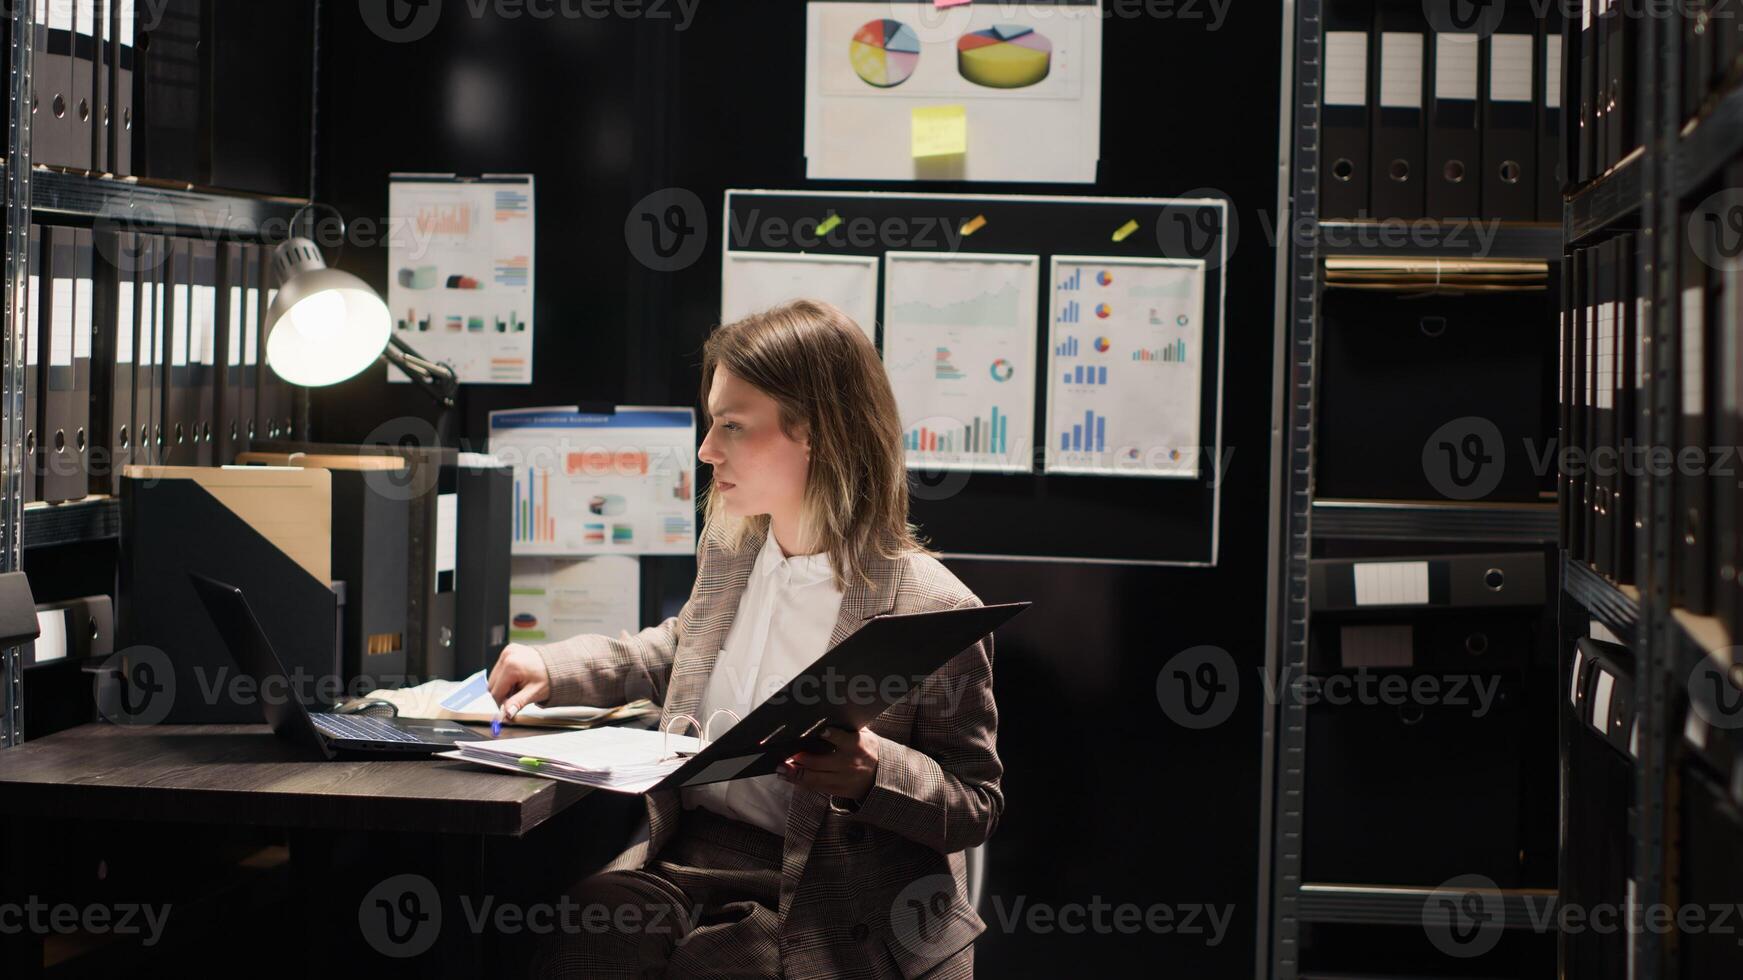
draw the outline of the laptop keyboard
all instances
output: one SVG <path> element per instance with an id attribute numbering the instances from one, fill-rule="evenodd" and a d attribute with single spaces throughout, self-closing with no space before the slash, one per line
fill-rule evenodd
<path id="1" fill-rule="evenodd" d="M 364 716 L 317 713 L 312 716 L 317 726 L 323 733 L 335 738 L 378 741 L 388 741 L 418 743 L 424 740 L 381 719 Z"/>

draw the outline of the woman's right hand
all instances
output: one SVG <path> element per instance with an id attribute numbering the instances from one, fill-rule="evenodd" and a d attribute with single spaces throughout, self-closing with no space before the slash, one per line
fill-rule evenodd
<path id="1" fill-rule="evenodd" d="M 488 678 L 489 692 L 502 711 L 505 720 L 512 720 L 519 710 L 530 704 L 540 703 L 550 695 L 549 675 L 542 656 L 529 645 L 510 643 L 502 651 Z"/>

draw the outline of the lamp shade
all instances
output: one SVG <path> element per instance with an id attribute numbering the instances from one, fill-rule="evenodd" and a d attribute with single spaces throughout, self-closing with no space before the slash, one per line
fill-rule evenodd
<path id="1" fill-rule="evenodd" d="M 327 267 L 313 241 L 293 237 L 278 247 L 273 260 L 281 285 L 268 310 L 264 327 L 266 360 L 271 369 L 288 382 L 304 386 L 323 386 L 345 381 L 374 363 L 386 349 L 391 329 L 391 315 L 385 303 L 365 282 L 350 273 Z"/>

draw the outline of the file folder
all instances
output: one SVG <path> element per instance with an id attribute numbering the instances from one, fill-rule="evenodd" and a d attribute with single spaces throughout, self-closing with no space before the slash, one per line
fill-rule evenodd
<path id="1" fill-rule="evenodd" d="M 1528 8 L 1509 9 L 1502 19 L 1502 28 L 1483 41 L 1486 67 L 1483 91 L 1483 211 L 1486 218 L 1529 221 L 1534 217 L 1538 192 L 1535 174 L 1535 113 L 1533 97 L 1533 51 L 1535 37 Z"/>
<path id="2" fill-rule="evenodd" d="M 1552 4 L 1540 24 L 1540 59 L 1537 73 L 1538 195 L 1535 218 L 1540 222 L 1562 223 L 1563 217 L 1563 185 L 1569 182 L 1562 126 L 1562 106 L 1564 79 L 1562 68 L 1562 54 L 1564 46 L 1562 16 L 1559 7 Z"/>
<path id="3" fill-rule="evenodd" d="M 259 425 L 258 374 L 260 367 L 260 297 L 261 247 L 251 244 L 242 244 L 243 306 L 243 349 L 239 411 L 244 429 L 243 443 L 249 446 L 255 438 L 265 438 L 265 432 Z"/>
<path id="4" fill-rule="evenodd" d="M 1368 128 L 1368 74 L 1370 17 L 1366 4 L 1352 0 L 1327 0 L 1323 7 L 1324 24 L 1320 162 L 1319 201 L 1320 217 L 1328 219 L 1371 216 L 1368 206 L 1371 167 Z"/>
<path id="5" fill-rule="evenodd" d="M 217 464 L 214 454 L 214 429 L 217 386 L 220 382 L 217 355 L 217 282 L 218 262 L 217 243 L 204 240 L 193 240 L 189 243 L 191 272 L 190 287 L 191 314 L 190 357 L 194 367 L 193 382 L 196 393 L 195 411 L 196 465 L 210 466 Z"/>
<path id="6" fill-rule="evenodd" d="M 114 41 L 115 71 L 113 81 L 113 123 L 110 130 L 110 165 L 116 177 L 130 176 L 135 172 L 133 155 L 135 76 L 139 55 L 136 49 L 138 0 L 109 0 L 114 13 Z"/>
<path id="7" fill-rule="evenodd" d="M 108 385 L 99 387 L 97 418 L 105 421 L 91 455 L 92 492 L 119 496 L 122 468 L 133 463 L 135 360 L 134 348 L 138 330 L 137 299 L 138 236 L 135 232 L 106 230 L 95 233 L 95 251 L 98 259 L 94 317 L 97 325 L 96 364 L 107 366 Z"/>
<path id="8" fill-rule="evenodd" d="M 194 383 L 197 351 L 190 351 L 191 329 L 191 243 L 184 239 L 166 236 L 164 240 L 167 258 L 162 285 L 162 314 L 166 322 L 165 332 L 168 343 L 164 383 L 165 395 L 165 410 L 163 422 L 166 444 L 165 464 L 176 466 L 198 465 L 197 422 L 198 401 Z"/>
<path id="9" fill-rule="evenodd" d="M 1618 314 L 1622 325 L 1618 345 L 1617 399 L 1616 404 L 1618 443 L 1628 460 L 1634 447 L 1642 444 L 1638 415 L 1644 394 L 1644 374 L 1640 331 L 1645 310 L 1644 287 L 1638 272 L 1640 260 L 1637 239 L 1630 233 L 1616 238 Z M 1629 467 L 1619 467 L 1615 488 L 1615 544 L 1612 575 L 1618 583 L 1634 583 L 1639 487 L 1644 475 Z"/>
<path id="10" fill-rule="evenodd" d="M 221 245 L 219 252 L 221 260 L 218 283 L 218 358 L 214 454 L 217 464 L 226 464 L 234 460 L 237 453 L 246 447 L 247 431 L 241 409 L 244 314 L 244 293 L 243 244 L 230 242 Z"/>
<path id="11" fill-rule="evenodd" d="M 95 392 L 92 349 L 95 330 L 94 307 L 94 263 L 93 232 L 83 228 L 74 230 L 74 328 L 73 341 L 74 369 L 73 418 L 74 434 L 68 445 L 70 461 L 75 469 L 78 499 L 91 492 L 90 451 L 100 429 L 106 428 L 106 421 L 102 416 L 93 417 L 92 412 Z"/>
<path id="12" fill-rule="evenodd" d="M 1558 317 L 1558 380 L 1557 395 L 1558 427 L 1557 478 L 1558 540 L 1564 543 L 1572 541 L 1571 529 L 1574 525 L 1571 513 L 1574 497 L 1571 487 L 1572 476 L 1568 448 L 1572 433 L 1571 420 L 1571 390 L 1574 383 L 1572 332 L 1578 322 L 1573 307 L 1575 284 L 1573 255 L 1569 254 L 1561 257 L 1559 284 L 1560 305 Z"/>
<path id="13" fill-rule="evenodd" d="M 43 259 L 43 246 L 40 225 L 32 224 L 29 229 L 28 242 L 29 256 L 25 315 L 26 365 L 24 376 L 24 446 L 23 501 L 30 502 L 41 499 L 41 480 L 40 457 L 42 424 L 41 413 L 41 340 L 44 327 L 41 280 L 46 270 Z"/>
<path id="14" fill-rule="evenodd" d="M 95 79 L 97 28 L 95 17 L 95 0 L 74 0 L 74 23 L 71 85 L 68 114 L 72 124 L 71 156 L 66 163 L 73 168 L 89 171 L 93 164 L 92 151 L 95 139 L 92 107 Z"/>
<path id="15" fill-rule="evenodd" d="M 1378 218 L 1422 218 L 1425 205 L 1425 69 L 1426 19 L 1419 4 L 1382 0 L 1376 7 L 1371 120 L 1373 174 L 1370 203 L 1371 212 Z"/>
<path id="16" fill-rule="evenodd" d="M 1606 577 L 1612 573 L 1613 544 L 1612 507 L 1615 478 L 1612 453 L 1616 446 L 1614 404 L 1615 382 L 1615 334 L 1616 274 L 1612 239 L 1596 246 L 1594 284 L 1596 307 L 1594 330 L 1596 348 L 1592 360 L 1594 370 L 1593 453 L 1588 459 L 1593 478 L 1592 535 L 1592 567 Z"/>
<path id="17" fill-rule="evenodd" d="M 74 0 L 36 0 L 36 18 L 41 45 L 36 48 L 32 76 L 33 104 L 32 137 L 32 163 L 54 166 L 72 166 L 79 157 L 75 146 L 78 129 L 74 126 L 73 69 L 72 65 L 75 25 Z"/>
<path id="18" fill-rule="evenodd" d="M 458 513 L 455 670 L 457 677 L 492 668 L 507 642 L 513 529 L 513 471 L 491 457 L 462 453 L 457 462 Z"/>
<path id="19" fill-rule="evenodd" d="M 271 249 L 263 247 L 261 251 L 261 275 L 262 287 L 259 310 L 261 329 L 257 396 L 261 401 L 259 415 L 268 439 L 288 439 L 292 437 L 294 425 L 292 418 L 293 400 L 290 386 L 269 367 L 266 355 L 267 335 L 266 316 L 278 292 L 276 278 L 272 264 Z"/>
<path id="20" fill-rule="evenodd" d="M 140 176 L 204 184 L 210 184 L 210 115 L 209 60 L 201 47 L 206 28 L 206 0 L 156 0 L 155 4 L 142 9 L 154 15 L 141 23 L 145 37 L 140 49 L 142 56 L 136 83 L 140 104 L 136 104 L 136 160 Z"/>
<path id="21" fill-rule="evenodd" d="M 1615 162 L 1610 153 L 1612 142 L 1611 130 L 1612 98 L 1613 93 L 1610 60 L 1611 53 L 1610 34 L 1614 27 L 1610 0 L 1594 0 L 1593 19 L 1593 38 L 1595 65 L 1593 69 L 1593 153 L 1594 177 L 1608 172 Z"/>
<path id="22" fill-rule="evenodd" d="M 165 457 L 165 442 L 163 422 L 165 403 L 164 379 L 166 354 L 163 296 L 164 241 L 161 236 L 141 233 L 139 237 L 140 263 L 137 269 L 138 293 L 138 329 L 136 349 L 135 400 L 136 463 L 161 464 Z"/>
<path id="23" fill-rule="evenodd" d="M 1707 0 L 1685 0 L 1676 9 L 1681 10 L 1682 119 L 1690 119 L 1698 114 L 1709 93 L 1709 81 L 1712 71 L 1708 41 L 1711 25 Z"/>
<path id="24" fill-rule="evenodd" d="M 1597 139 L 1598 73 L 1597 56 L 1600 49 L 1597 40 L 1595 17 L 1597 0 L 1581 0 L 1579 30 L 1578 34 L 1579 72 L 1578 181 L 1584 183 L 1598 176 L 1601 170 L 1597 163 L 1596 143 Z"/>
<path id="25" fill-rule="evenodd" d="M 1638 47 L 1635 32 L 1640 21 L 1638 17 L 1628 15 L 1621 2 L 1611 2 L 1606 15 L 1609 21 L 1609 29 L 1603 36 L 1606 47 L 1606 75 L 1608 82 L 1605 98 L 1607 121 L 1605 153 L 1607 168 L 1615 166 L 1636 145 L 1634 123 L 1639 116 L 1633 95 L 1635 53 Z"/>
<path id="26" fill-rule="evenodd" d="M 1711 546 L 1706 527 L 1711 507 L 1708 470 L 1711 460 L 1708 437 L 1709 401 L 1708 352 L 1718 349 L 1708 340 L 1709 290 L 1706 266 L 1694 251 L 1689 235 L 1683 236 L 1679 289 L 1678 456 L 1685 450 L 1700 461 L 1691 474 L 1683 464 L 1677 467 L 1672 495 L 1674 517 L 1671 579 L 1673 602 L 1692 612 L 1705 615 L 1711 611 Z"/>
<path id="27" fill-rule="evenodd" d="M 80 410 L 76 381 L 75 353 L 77 317 L 75 298 L 77 278 L 75 233 L 73 228 L 50 226 L 45 229 L 48 282 L 44 297 L 46 322 L 43 342 L 42 399 L 43 423 L 40 446 L 43 501 L 81 500 L 85 495 L 85 472 L 81 466 L 77 443 L 88 420 L 88 399 Z"/>
<path id="28" fill-rule="evenodd" d="M 105 594 L 36 605 L 35 610 L 41 630 L 36 640 L 25 644 L 21 651 L 26 668 L 53 663 L 86 660 L 107 657 L 113 652 L 113 611 L 110 597 Z"/>
<path id="29" fill-rule="evenodd" d="M 1565 434 L 1569 448 L 1576 450 L 1575 468 L 1570 477 L 1570 527 L 1566 543 L 1572 558 L 1589 561 L 1586 539 L 1587 516 L 1590 504 L 1587 483 L 1590 468 L 1584 465 L 1589 456 L 1589 443 L 1587 439 L 1587 410 L 1590 388 L 1587 364 L 1588 335 L 1591 307 L 1588 299 L 1589 281 L 1588 250 L 1578 248 L 1573 254 L 1572 324 L 1570 353 L 1572 358 L 1571 379 L 1570 427 Z"/>
<path id="30" fill-rule="evenodd" d="M 1436 32 L 1431 50 L 1432 78 L 1428 124 L 1426 214 L 1431 218 L 1474 218 L 1480 216 L 1481 137 L 1478 122 L 1479 37 L 1475 34 Z"/>
<path id="31" fill-rule="evenodd" d="M 99 173 L 112 173 L 109 145 L 111 140 L 114 59 L 113 36 L 113 15 L 110 0 L 82 0 L 90 4 L 95 17 L 91 96 L 91 121 L 92 169 Z"/>

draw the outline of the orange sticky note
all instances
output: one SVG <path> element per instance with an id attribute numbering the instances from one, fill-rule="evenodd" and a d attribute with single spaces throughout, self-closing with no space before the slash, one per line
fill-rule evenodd
<path id="1" fill-rule="evenodd" d="M 934 0 L 935 4 L 935 8 L 945 8 L 957 6 L 967 3 L 972 2 L 972 0 Z"/>
<path id="2" fill-rule="evenodd" d="M 982 215 L 978 215 L 964 223 L 959 232 L 965 237 L 973 234 L 982 228 L 987 224 L 987 219 Z"/>
<path id="3" fill-rule="evenodd" d="M 912 111 L 912 154 L 914 158 L 934 157 L 965 154 L 967 147 L 966 109 L 961 105 L 916 107 Z"/>

